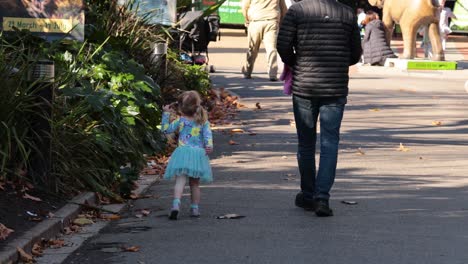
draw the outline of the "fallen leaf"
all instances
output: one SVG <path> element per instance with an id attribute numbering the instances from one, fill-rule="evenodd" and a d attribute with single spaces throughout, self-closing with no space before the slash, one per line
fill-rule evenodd
<path id="1" fill-rule="evenodd" d="M 21 261 L 28 263 L 34 262 L 33 261 L 33 257 L 29 254 L 26 253 L 22 248 L 18 247 L 16 248 L 20 256 Z"/>
<path id="2" fill-rule="evenodd" d="M 80 226 L 76 225 L 71 225 L 70 228 L 73 232 L 79 232 L 82 228 Z"/>
<path id="3" fill-rule="evenodd" d="M 62 231 L 63 234 L 68 235 L 73 233 L 73 232 L 70 227 L 65 227 Z"/>
<path id="4" fill-rule="evenodd" d="M 25 199 L 29 199 L 34 201 L 41 202 L 42 200 L 40 198 L 32 196 L 26 193 L 24 193 L 23 198 Z"/>
<path id="5" fill-rule="evenodd" d="M 100 217 L 101 219 L 108 220 L 117 220 L 121 219 L 121 216 L 117 214 L 101 214 Z"/>
<path id="6" fill-rule="evenodd" d="M 296 124 L 294 120 L 290 120 L 290 126 L 292 127 L 296 127 Z"/>
<path id="7" fill-rule="evenodd" d="M 239 133 L 244 133 L 244 130 L 242 129 L 236 128 L 238 129 L 232 129 L 230 133 L 232 134 Z"/>
<path id="8" fill-rule="evenodd" d="M 358 155 L 365 155 L 365 152 L 361 150 L 363 149 L 359 148 L 358 147 L 358 151 L 355 153 Z"/>
<path id="9" fill-rule="evenodd" d="M 403 152 L 407 152 L 411 149 L 403 145 L 403 143 L 400 143 L 400 145 L 398 149 L 396 150 Z"/>
<path id="10" fill-rule="evenodd" d="M 432 121 L 432 125 L 435 126 L 442 126 L 442 122 L 440 121 Z"/>
<path id="11" fill-rule="evenodd" d="M 123 250 L 129 252 L 136 252 L 140 251 L 140 247 L 136 246 L 133 246 L 129 247 L 124 247 Z"/>
<path id="12" fill-rule="evenodd" d="M 344 204 L 351 205 L 357 205 L 357 202 L 355 201 L 349 201 L 343 200 L 345 201 L 340 201 Z"/>
<path id="13" fill-rule="evenodd" d="M 150 211 L 145 209 L 143 210 L 141 210 L 142 215 L 147 216 L 150 214 Z"/>
<path id="14" fill-rule="evenodd" d="M 139 196 L 136 194 L 133 193 L 129 195 L 129 198 L 133 200 L 139 199 Z"/>
<path id="15" fill-rule="evenodd" d="M 288 159 L 288 157 L 287 156 L 283 156 L 280 158 L 284 159 Z"/>
<path id="16" fill-rule="evenodd" d="M 26 214 L 32 217 L 36 217 L 39 215 L 35 213 L 30 211 L 26 211 Z"/>
<path id="17" fill-rule="evenodd" d="M 47 243 L 50 247 L 51 248 L 60 248 L 64 246 L 65 245 L 65 241 L 62 239 L 51 239 L 47 241 Z"/>
<path id="18" fill-rule="evenodd" d="M 226 215 L 217 216 L 216 219 L 240 219 L 246 217 L 241 215 L 235 214 L 224 214 Z"/>
<path id="19" fill-rule="evenodd" d="M 284 180 L 290 181 L 291 180 L 295 180 L 296 174 L 290 174 L 290 173 L 286 175 L 288 177 L 283 179 Z"/>
<path id="20" fill-rule="evenodd" d="M 38 256 L 42 256 L 43 254 L 43 250 L 42 246 L 38 243 L 35 243 L 33 246 L 31 251 L 32 255 L 38 257 Z"/>
<path id="21" fill-rule="evenodd" d="M 238 145 L 240 144 L 234 141 L 235 140 L 230 140 L 229 143 L 229 145 Z"/>
<path id="22" fill-rule="evenodd" d="M 262 109 L 261 104 L 260 106 L 260 102 L 257 102 L 255 105 L 258 110 Z"/>
<path id="23" fill-rule="evenodd" d="M 248 135 L 250 136 L 254 136 L 258 134 L 252 131 L 248 131 Z"/>
<path id="24" fill-rule="evenodd" d="M 43 219 L 40 217 L 31 217 L 27 220 L 34 222 L 41 222 Z"/>
<path id="25" fill-rule="evenodd" d="M 0 223 L 0 240 L 4 240 L 13 232 L 15 231 L 13 230 L 8 228 L 4 225 Z"/>
<path id="26" fill-rule="evenodd" d="M 369 111 L 378 112 L 381 110 L 378 108 L 371 108 L 373 109 L 369 109 Z"/>
<path id="27" fill-rule="evenodd" d="M 78 218 L 74 220 L 73 219 L 73 224 L 75 224 L 79 226 L 82 226 L 94 224 L 95 223 L 91 220 L 86 218 Z"/>

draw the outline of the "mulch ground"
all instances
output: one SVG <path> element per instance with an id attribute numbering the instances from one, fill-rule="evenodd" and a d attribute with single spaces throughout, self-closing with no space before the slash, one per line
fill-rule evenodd
<path id="1" fill-rule="evenodd" d="M 14 232 L 10 234 L 6 240 L 0 240 L 0 251 L 4 248 L 6 244 L 25 233 L 28 230 L 45 219 L 52 216 L 54 212 L 64 205 L 66 203 L 66 199 L 61 198 L 42 192 L 38 190 L 32 189 L 26 191 L 23 186 L 16 186 L 5 184 L 3 186 L 4 190 L 0 190 L 0 222 L 8 228 L 14 230 Z M 38 198 L 42 201 L 31 200 L 31 198 L 23 198 L 26 194 L 30 195 L 33 199 Z"/>

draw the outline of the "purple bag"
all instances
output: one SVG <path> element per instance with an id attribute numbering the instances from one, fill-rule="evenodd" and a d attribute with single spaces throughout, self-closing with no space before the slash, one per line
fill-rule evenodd
<path id="1" fill-rule="evenodd" d="M 286 95 L 291 95 L 292 93 L 293 74 L 293 73 L 290 67 L 285 64 L 284 67 L 283 71 L 280 77 L 280 81 L 284 81 L 283 92 Z"/>

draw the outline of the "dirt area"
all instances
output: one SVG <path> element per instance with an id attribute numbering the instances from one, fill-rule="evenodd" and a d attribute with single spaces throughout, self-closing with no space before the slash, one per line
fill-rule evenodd
<path id="1" fill-rule="evenodd" d="M 14 186 L 5 184 L 3 186 L 4 190 L 0 190 L 0 223 L 15 231 L 10 234 L 6 240 L 0 240 L 0 251 L 4 248 L 7 243 L 20 236 L 25 232 L 49 217 L 56 211 L 65 204 L 67 200 L 53 195 L 44 193 L 34 189 L 21 192 L 22 187 L 17 190 Z M 23 198 L 27 193 L 31 198 Z M 35 201 L 37 197 L 42 201 Z"/>

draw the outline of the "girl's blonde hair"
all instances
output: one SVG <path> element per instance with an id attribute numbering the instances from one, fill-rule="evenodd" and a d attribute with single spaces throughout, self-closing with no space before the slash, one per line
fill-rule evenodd
<path id="1" fill-rule="evenodd" d="M 178 97 L 178 107 L 180 112 L 184 115 L 189 117 L 193 117 L 197 124 L 202 125 L 208 120 L 208 115 L 206 111 L 201 104 L 201 98 L 197 91 L 187 91 L 183 93 Z"/>

